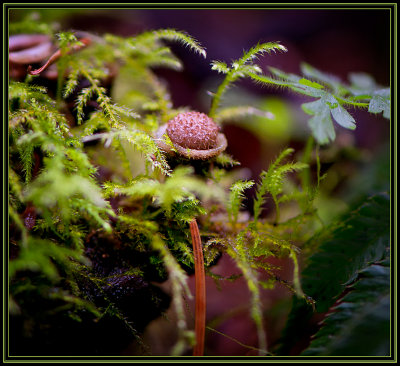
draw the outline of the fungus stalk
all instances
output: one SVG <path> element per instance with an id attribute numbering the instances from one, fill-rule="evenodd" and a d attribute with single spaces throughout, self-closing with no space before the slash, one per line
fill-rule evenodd
<path id="1" fill-rule="evenodd" d="M 196 343 L 193 350 L 193 356 L 202 356 L 204 352 L 205 322 L 206 322 L 206 291 L 205 280 L 204 261 L 201 240 L 197 223 L 194 218 L 190 223 L 190 230 L 192 239 L 193 247 L 195 270 L 195 333 Z"/>

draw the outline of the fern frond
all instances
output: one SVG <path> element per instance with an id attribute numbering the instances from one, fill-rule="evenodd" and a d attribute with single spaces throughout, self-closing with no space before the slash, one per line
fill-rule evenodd
<path id="1" fill-rule="evenodd" d="M 25 83 L 13 81 L 10 81 L 9 88 L 9 92 L 8 96 L 10 101 L 14 99 L 17 99 L 24 103 L 28 104 L 32 98 L 34 98 L 40 101 L 44 102 L 48 105 L 52 105 L 55 106 L 55 102 L 47 95 L 47 89 L 42 86 L 29 85 Z"/>
<path id="2" fill-rule="evenodd" d="M 254 181 L 243 181 L 239 180 L 234 183 L 230 188 L 229 201 L 228 199 L 227 210 L 230 222 L 233 227 L 236 225 L 239 212 L 240 208 L 241 208 L 242 202 L 245 197 L 243 192 L 247 189 L 251 188 L 254 184 Z"/>
<path id="3" fill-rule="evenodd" d="M 166 47 L 162 47 L 154 51 L 150 53 L 152 54 L 146 56 L 145 62 L 147 66 L 152 67 L 156 66 L 160 66 L 171 69 L 176 71 L 180 71 L 183 69 L 183 65 L 179 59 L 171 52 L 170 48 Z"/>
<path id="4" fill-rule="evenodd" d="M 84 116 L 84 111 L 83 113 L 84 108 L 88 103 L 91 99 L 95 93 L 95 87 L 91 86 L 81 90 L 76 100 L 77 121 L 78 126 L 82 123 Z"/>
<path id="5" fill-rule="evenodd" d="M 130 130 L 126 128 L 107 134 L 111 139 L 113 135 L 119 138 L 118 139 L 126 141 L 133 146 L 136 150 L 140 152 L 144 155 L 146 159 L 148 164 L 154 169 L 158 169 L 166 175 L 170 175 L 170 168 L 163 153 L 159 149 L 152 137 L 145 133 L 140 131 Z"/>
<path id="6" fill-rule="evenodd" d="M 97 110 L 97 111 L 92 112 L 87 120 L 85 121 L 83 130 L 81 134 L 81 139 L 84 143 L 85 142 L 89 139 L 97 139 L 97 136 L 94 136 L 94 132 L 95 132 L 99 130 L 105 131 L 104 130 L 108 131 L 110 130 L 109 125 L 102 111 Z"/>
<path id="7" fill-rule="evenodd" d="M 40 210 L 47 212 L 51 212 L 56 206 L 60 212 L 55 211 L 67 222 L 74 217 L 74 210 L 71 206 L 71 198 L 78 196 L 83 198 L 90 202 L 95 206 L 104 208 L 108 207 L 108 203 L 103 199 L 100 188 L 90 179 L 78 174 L 69 174 L 65 172 L 65 157 L 56 155 L 51 158 L 44 158 L 44 164 L 46 169 L 29 185 L 24 193 L 25 199 L 29 200 Z"/>
<path id="8" fill-rule="evenodd" d="M 176 202 L 173 204 L 173 208 L 171 216 L 174 220 L 178 222 L 182 222 L 188 224 L 196 217 L 206 214 L 206 210 L 202 207 L 200 201 L 197 199 L 187 199 L 181 202 Z"/>
<path id="9" fill-rule="evenodd" d="M 32 170 L 34 163 L 34 157 L 33 153 L 34 149 L 34 144 L 23 144 L 19 143 L 17 146 L 19 154 L 21 159 L 23 172 L 25 173 L 25 181 L 26 183 L 30 182 L 32 175 Z"/>
<path id="10" fill-rule="evenodd" d="M 11 82 L 9 88 L 11 100 L 15 98 L 19 101 L 20 109 L 12 114 L 13 118 L 10 122 L 12 127 L 15 127 L 24 122 L 36 132 L 45 133 L 56 139 L 68 137 L 69 129 L 66 119 L 56 108 L 56 103 L 46 95 L 46 89 L 33 87 L 20 83 Z"/>
<path id="11" fill-rule="evenodd" d="M 277 220 L 279 217 L 279 208 L 277 196 L 282 193 L 283 181 L 286 174 L 293 171 L 299 171 L 309 166 L 301 162 L 291 163 L 279 166 L 282 160 L 292 153 L 294 149 L 288 148 L 282 152 L 274 162 L 270 166 L 267 171 L 263 171 L 260 176 L 261 180 L 257 186 L 256 197 L 254 201 L 254 222 L 256 223 L 261 213 L 263 204 L 265 203 L 265 194 L 270 193 L 273 198 L 276 205 L 277 213 Z"/>
<path id="12" fill-rule="evenodd" d="M 279 43 L 280 42 L 269 42 L 267 43 L 260 43 L 253 47 L 248 51 L 244 53 L 244 55 L 237 61 L 231 65 L 235 68 L 239 68 L 240 65 L 244 65 L 244 64 L 257 58 L 257 57 L 266 53 L 271 54 L 269 53 L 280 51 L 287 52 L 287 48 Z M 238 67 L 234 66 L 236 62 L 239 66 Z"/>
<path id="13" fill-rule="evenodd" d="M 195 52 L 206 58 L 206 52 L 204 48 L 191 36 L 184 32 L 173 29 L 163 29 L 159 30 L 156 30 L 142 34 L 140 37 L 150 38 L 154 40 L 162 39 L 170 41 L 178 42 L 182 44 L 190 49 Z"/>
<path id="14" fill-rule="evenodd" d="M 102 227 L 106 232 L 110 233 L 112 229 L 109 221 L 109 217 L 116 217 L 114 212 L 109 205 L 103 207 L 95 205 L 91 202 L 86 199 L 76 198 L 72 198 L 70 204 L 71 208 L 75 208 L 76 212 L 81 212 L 83 217 L 87 214 L 89 219 L 88 222 L 91 218 L 94 222 L 95 226 Z"/>
<path id="15" fill-rule="evenodd" d="M 8 171 L 9 173 L 8 177 L 9 189 L 10 194 L 13 194 L 15 197 L 19 202 L 23 202 L 23 186 L 19 176 L 18 175 L 10 166 Z"/>
<path id="16" fill-rule="evenodd" d="M 240 67 L 236 64 L 234 64 L 235 69 L 237 66 L 236 73 L 238 78 L 242 78 L 250 76 L 250 75 L 262 73 L 262 72 L 261 68 L 257 65 L 243 65 L 239 68 Z"/>
<path id="17" fill-rule="evenodd" d="M 56 39 L 58 43 L 59 48 L 63 50 L 66 53 L 75 43 L 79 42 L 76 36 L 73 32 L 68 31 L 64 31 L 56 34 Z"/>
<path id="18" fill-rule="evenodd" d="M 261 73 L 261 69 L 256 65 L 249 62 L 254 60 L 259 56 L 265 53 L 269 53 L 279 51 L 286 51 L 285 47 L 276 42 L 270 42 L 256 45 L 248 51 L 238 60 L 232 62 L 231 67 L 229 67 L 225 64 L 215 60 L 212 64 L 213 69 L 226 74 L 225 78 L 218 88 L 216 92 L 213 96 L 211 108 L 209 113 L 210 117 L 214 118 L 220 103 L 222 96 L 236 80 L 256 74 Z"/>
<path id="19" fill-rule="evenodd" d="M 320 71 L 310 65 L 306 63 L 301 63 L 301 69 L 302 73 L 309 78 L 322 82 L 324 85 L 328 85 L 332 90 L 334 94 L 341 95 L 345 92 L 347 88 L 343 85 L 342 81 L 337 77 Z"/>
<path id="20" fill-rule="evenodd" d="M 270 171 L 265 174 L 266 181 L 265 181 L 267 188 L 268 192 L 270 192 L 272 196 L 276 197 L 282 192 L 283 184 L 283 179 L 286 174 L 290 172 L 297 171 L 301 170 L 309 166 L 301 162 L 292 163 L 283 165 L 275 168 L 275 169 Z"/>
<path id="21" fill-rule="evenodd" d="M 77 86 L 78 84 L 80 73 L 79 68 L 78 70 L 74 69 L 76 70 L 72 70 L 69 74 L 63 92 L 63 97 L 66 98 L 70 96 L 73 92 Z"/>
<path id="22" fill-rule="evenodd" d="M 81 74 L 90 82 L 91 86 L 83 90 L 80 97 L 81 99 L 78 98 L 79 108 L 78 113 L 82 118 L 82 110 L 89 100 L 93 95 L 97 95 L 97 101 L 100 107 L 107 118 L 109 122 L 110 128 L 119 128 L 123 127 L 121 123 L 121 119 L 119 115 L 115 110 L 114 105 L 111 100 L 107 93 L 106 89 L 100 85 L 100 81 L 95 74 L 95 72 L 91 72 L 90 68 L 86 69 L 81 66 L 80 69 Z"/>
<path id="23" fill-rule="evenodd" d="M 214 61 L 212 62 L 211 63 L 211 68 L 212 70 L 216 70 L 218 73 L 227 74 L 230 70 L 230 69 L 225 62 L 218 61 Z"/>

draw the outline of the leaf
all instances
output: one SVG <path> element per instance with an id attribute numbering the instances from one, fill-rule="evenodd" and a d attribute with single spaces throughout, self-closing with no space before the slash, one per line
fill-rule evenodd
<path id="1" fill-rule="evenodd" d="M 359 272 L 357 283 L 348 286 L 349 293 L 338 304 L 333 307 L 328 315 L 324 320 L 321 328 L 314 337 L 310 345 L 301 355 L 306 356 L 315 355 L 334 356 L 388 356 L 390 352 L 390 269 L 386 262 L 381 262 L 369 266 Z"/>
<path id="2" fill-rule="evenodd" d="M 333 75 L 325 73 L 321 71 L 306 63 L 302 63 L 301 66 L 301 70 L 304 75 L 312 79 L 317 80 L 331 87 L 333 91 L 335 94 L 339 92 L 343 87 L 341 82 L 339 78 Z"/>
<path id="3" fill-rule="evenodd" d="M 315 254 L 309 259 L 308 264 L 302 273 L 303 287 L 309 296 L 316 300 L 317 311 L 322 312 L 326 311 L 345 288 L 345 283 L 354 280 L 359 270 L 363 268 L 370 262 L 380 260 L 389 244 L 390 225 L 389 214 L 389 196 L 385 194 L 379 194 L 371 198 L 357 209 L 342 219 L 340 223 L 335 224 L 310 240 L 323 243 Z"/>
<path id="4" fill-rule="evenodd" d="M 390 106 L 391 105 L 390 98 L 390 90 L 391 89 L 387 88 L 385 89 L 381 89 L 374 92 L 371 100 L 369 106 L 368 111 L 372 113 L 378 113 L 383 112 L 383 116 L 388 119 L 390 119 L 390 115 L 391 111 Z"/>
<path id="5" fill-rule="evenodd" d="M 349 129 L 354 130 L 356 126 L 355 125 L 355 121 L 353 117 L 339 104 L 338 103 L 336 108 L 331 109 L 331 113 L 336 122 L 343 127 Z M 331 100 L 337 100 L 332 97 Z"/>
<path id="6" fill-rule="evenodd" d="M 327 144 L 330 140 L 334 141 L 336 135 L 331 117 L 332 116 L 338 124 L 347 129 L 355 129 L 355 119 L 342 107 L 334 96 L 324 91 L 320 99 L 312 102 L 302 104 L 302 107 L 305 112 L 313 116 L 309 121 L 309 125 L 317 141 L 321 144 Z"/>
<path id="7" fill-rule="evenodd" d="M 313 97 L 318 98 L 318 100 L 302 104 L 302 109 L 308 114 L 313 116 L 308 122 L 314 136 L 319 144 L 326 144 L 335 139 L 336 135 L 331 117 L 341 126 L 351 130 L 355 129 L 355 120 L 342 105 L 352 105 L 358 107 L 365 107 L 369 104 L 364 101 L 360 103 L 360 99 L 371 99 L 369 106 L 369 112 L 374 113 L 384 112 L 384 117 L 389 118 L 390 112 L 390 89 L 386 89 L 381 91 L 360 89 L 362 85 L 369 88 L 376 87 L 374 80 L 363 75 L 352 75 L 353 86 L 349 87 L 341 82 L 339 78 L 322 72 L 306 64 L 302 64 L 302 70 L 305 75 L 310 78 L 319 82 L 300 77 L 294 74 L 289 74 L 274 68 L 269 68 L 272 74 L 280 80 L 277 80 L 264 75 L 250 75 L 253 80 L 262 84 L 288 87 L 296 92 Z"/>
<path id="8" fill-rule="evenodd" d="M 354 90 L 358 90 L 358 93 L 365 93 L 365 91 L 375 90 L 377 87 L 376 83 L 373 77 L 366 73 L 350 73 L 349 75 L 349 79 L 351 83 L 351 89 Z"/>
<path id="9" fill-rule="evenodd" d="M 327 227 L 310 239 L 303 248 L 303 253 L 309 247 L 314 247 L 322 242 L 316 253 L 309 258 L 305 268 L 301 273 L 302 287 L 305 293 L 315 301 L 317 313 L 326 312 L 346 289 L 346 285 L 356 279 L 360 271 L 365 268 L 371 263 L 382 259 L 389 245 L 390 229 L 390 202 L 388 194 L 383 193 L 373 196 L 355 210 L 347 214 L 339 221 Z M 310 326 L 309 322 L 313 313 L 311 307 L 301 300 L 294 298 L 293 307 L 281 340 L 279 354 L 287 354 L 305 334 Z"/>
<path id="10" fill-rule="evenodd" d="M 298 81 L 299 83 L 299 84 L 307 86 L 312 88 L 319 89 L 323 89 L 324 87 L 324 86 L 318 83 L 308 80 L 304 78 L 303 78 Z"/>

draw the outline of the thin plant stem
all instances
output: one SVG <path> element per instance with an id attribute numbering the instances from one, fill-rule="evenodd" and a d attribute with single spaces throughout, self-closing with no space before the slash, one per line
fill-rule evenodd
<path id="1" fill-rule="evenodd" d="M 190 222 L 190 230 L 192 239 L 193 247 L 195 270 L 195 333 L 196 343 L 193 350 L 193 356 L 202 356 L 204 353 L 204 344 L 206 316 L 206 293 L 205 278 L 204 261 L 201 240 L 197 223 L 195 219 Z"/>
<path id="2" fill-rule="evenodd" d="M 32 67 L 33 66 L 29 65 L 27 70 L 30 75 L 38 75 L 44 71 L 52 64 L 58 60 L 62 55 L 62 51 L 60 49 L 51 55 L 51 56 L 43 66 L 38 69 L 32 71 Z M 75 52 L 87 46 L 91 43 L 90 39 L 85 38 L 80 40 L 81 44 L 75 45 L 72 48 L 72 52 Z"/>

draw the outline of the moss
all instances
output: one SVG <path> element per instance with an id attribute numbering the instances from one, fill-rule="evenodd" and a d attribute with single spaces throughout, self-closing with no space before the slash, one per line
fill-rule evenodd
<path id="1" fill-rule="evenodd" d="M 345 128 L 354 129 L 354 120 L 345 108 L 364 108 L 373 101 L 371 112 L 388 114 L 388 92 L 375 84 L 358 98 L 360 90 L 340 83 L 308 65 L 301 68 L 306 76 L 323 84 L 271 68 L 272 77 L 262 74 L 254 58 L 277 51 L 287 51 L 280 43 L 257 44 L 229 66 L 222 62 L 213 62 L 211 68 L 225 75 L 213 98 L 209 115 L 220 124 L 227 120 L 247 116 L 270 117 L 251 106 L 220 107 L 221 98 L 233 82 L 246 77 L 260 83 L 289 89 L 317 99 L 302 106 L 310 116 L 311 139 L 302 161 L 288 161 L 294 149 L 286 148 L 256 180 L 239 179 L 235 167 L 241 164 L 226 154 L 202 161 L 166 156 L 154 140 L 154 133 L 169 120 L 183 112 L 181 108 L 174 108 L 167 88 L 152 70 L 159 65 L 179 70 L 183 66 L 163 41 L 178 41 L 201 56 L 205 56 L 205 50 L 192 36 L 173 29 L 149 31 L 127 38 L 112 35 L 96 36 L 89 33 L 50 30 L 52 25 L 38 26 L 38 30 L 51 35 L 55 53 L 50 58 L 53 69 L 46 67 L 47 56 L 38 65 L 10 64 L 12 79 L 9 86 L 9 167 L 10 259 L 9 266 L 12 313 L 10 321 L 10 350 L 13 355 L 118 355 L 133 341 L 141 344 L 141 336 L 150 322 L 171 307 L 176 311 L 178 335 L 176 349 L 182 355 L 194 340 L 188 328 L 184 298 L 192 298 L 188 286 L 188 276 L 194 273 L 194 263 L 189 223 L 198 220 L 204 246 L 203 250 L 208 273 L 219 281 L 220 277 L 211 273 L 222 252 L 231 257 L 243 274 L 225 277 L 233 280 L 242 276 L 250 291 L 250 313 L 256 325 L 260 354 L 268 354 L 261 301 L 261 289 L 284 283 L 296 296 L 310 304 L 314 302 L 301 288 L 300 249 L 321 227 L 316 205 L 321 180 L 318 143 L 327 143 L 335 138 L 332 118 Z M 279 268 L 265 263 L 268 258 L 290 258 L 295 271 L 291 281 L 281 280 L 277 274 Z M 124 86 L 130 90 L 115 101 L 111 91 L 120 74 L 140 77 L 140 81 Z M 14 25 L 13 29 L 23 33 L 32 30 L 33 19 Z M 262 214 L 266 201 L 273 198 L 275 217 Z M 289 204 L 296 208 L 295 215 L 286 220 L 281 211 Z M 156 284 L 169 280 L 172 293 L 166 294 Z M 30 35 L 26 33 L 27 51 L 34 42 Z M 313 164 L 319 167 L 314 177 L 309 167 Z M 36 70 L 25 73 L 28 66 L 38 66 Z"/>

